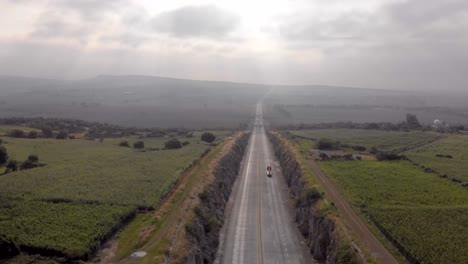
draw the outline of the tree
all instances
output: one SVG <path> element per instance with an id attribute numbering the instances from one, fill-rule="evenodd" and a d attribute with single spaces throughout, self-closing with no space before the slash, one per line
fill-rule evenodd
<path id="1" fill-rule="evenodd" d="M 25 135 L 24 131 L 23 131 L 19 129 L 12 129 L 14 130 L 10 131 L 9 135 L 10 137 L 19 138 L 24 138 L 25 136 Z"/>
<path id="2" fill-rule="evenodd" d="M 44 137 L 48 138 L 52 138 L 53 136 L 53 131 L 49 128 L 42 128 L 42 133 L 44 136 Z"/>
<path id="3" fill-rule="evenodd" d="M 182 145 L 180 141 L 176 139 L 172 139 L 168 141 L 165 144 L 165 149 L 177 149 L 182 148 Z"/>
<path id="4" fill-rule="evenodd" d="M 8 154 L 6 148 L 4 146 L 0 146 L 0 166 L 2 166 L 7 162 L 9 157 L 8 158 Z"/>
<path id="5" fill-rule="evenodd" d="M 409 112 L 406 116 L 406 122 L 408 126 L 408 128 L 413 129 L 421 128 L 421 125 L 418 120 L 416 116 L 417 115 L 409 114 Z"/>
<path id="6" fill-rule="evenodd" d="M 36 132 L 38 131 L 30 131 L 28 134 L 28 138 L 33 139 L 37 138 L 38 133 Z"/>
<path id="7" fill-rule="evenodd" d="M 124 147 L 130 147 L 129 143 L 127 142 L 129 141 L 123 141 L 119 143 L 119 146 Z"/>
<path id="8" fill-rule="evenodd" d="M 207 132 L 206 132 L 201 135 L 201 140 L 206 142 L 208 143 L 212 143 L 216 138 L 216 137 L 213 133 Z"/>
<path id="9" fill-rule="evenodd" d="M 18 162 L 15 160 L 10 160 L 7 165 L 6 168 L 6 169 L 5 173 L 14 172 L 16 172 L 18 169 Z"/>
<path id="10" fill-rule="evenodd" d="M 57 134 L 56 139 L 67 139 L 68 137 L 68 133 L 65 131 L 61 131 Z"/>
<path id="11" fill-rule="evenodd" d="M 138 141 L 134 143 L 133 146 L 135 149 L 143 149 L 144 147 L 144 142 L 142 141 Z"/>

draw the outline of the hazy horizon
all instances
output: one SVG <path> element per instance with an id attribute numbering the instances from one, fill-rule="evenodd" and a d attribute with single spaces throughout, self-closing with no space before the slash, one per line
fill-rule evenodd
<path id="1" fill-rule="evenodd" d="M 304 85 L 323 85 L 377 89 L 424 91 L 466 91 L 468 59 L 468 2 L 460 0 L 434 1 L 385 0 L 333 1 L 280 0 L 272 1 L 195 1 L 187 0 L 164 2 L 137 0 L 102 1 L 96 0 L 71 1 L 63 0 L 9 0 L 0 2 L 0 15 L 5 19 L 0 28 L 0 75 L 26 76 L 36 78 L 59 79 L 86 79 L 101 75 L 125 75 L 164 76 L 170 78 L 263 84 Z"/>

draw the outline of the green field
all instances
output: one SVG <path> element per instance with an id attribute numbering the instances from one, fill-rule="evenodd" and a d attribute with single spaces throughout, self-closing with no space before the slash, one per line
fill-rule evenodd
<path id="1" fill-rule="evenodd" d="M 441 175 L 447 175 L 448 178 L 456 179 L 463 182 L 468 182 L 468 136 L 463 136 L 451 135 L 451 136 L 424 146 L 412 150 L 405 153 L 411 160 L 419 164 L 434 170 Z M 452 158 L 442 158 L 435 156 L 438 154 L 454 156 Z"/>
<path id="2" fill-rule="evenodd" d="M 129 214 L 135 212 L 136 208 L 145 209 L 153 209 L 158 207 L 165 196 L 177 182 L 180 175 L 205 153 L 211 146 L 200 141 L 201 132 L 196 132 L 193 137 L 177 138 L 182 142 L 186 141 L 190 143 L 181 149 L 171 150 L 162 150 L 169 137 L 141 139 L 132 138 L 120 139 L 105 139 L 101 142 L 88 140 L 24 139 L 1 137 L 11 159 L 23 161 L 31 154 L 38 155 L 40 162 L 47 165 L 42 167 L 0 175 L 0 207 L 2 211 L 0 218 L 0 241 L 7 240 L 23 247 L 34 247 L 59 253 L 71 257 L 83 257 L 93 251 L 102 240 L 123 223 Z M 139 139 L 145 141 L 145 150 L 117 146 L 123 140 L 127 140 L 131 144 Z M 231 134 L 227 132 L 214 132 L 217 136 L 216 144 Z M 84 228 L 87 229 L 78 235 L 77 231 Z M 1 174 L 5 168 L 0 168 Z"/>
<path id="3" fill-rule="evenodd" d="M 70 258 L 85 258 L 100 246 L 101 241 L 107 238 L 133 216 L 135 211 L 133 207 L 123 206 L 90 205 L 63 203 L 51 203 L 31 201 L 13 201 L 3 201 L 0 205 L 0 237 L 3 242 L 11 242 L 22 247 L 40 251 L 47 255 L 65 255 Z"/>
<path id="4" fill-rule="evenodd" d="M 415 131 L 403 132 L 351 129 L 321 129 L 319 130 L 292 130 L 285 134 L 295 144 L 299 151 L 306 159 L 310 159 L 317 139 L 329 138 L 351 146 L 365 146 L 368 150 L 373 147 L 383 151 L 396 152 L 408 155 L 410 161 L 378 161 L 374 160 L 356 161 L 331 161 L 319 162 L 319 166 L 335 183 L 352 204 L 361 210 L 398 249 L 405 256 L 414 263 L 468 263 L 468 191 L 461 185 L 439 176 L 446 173 L 449 178 L 457 178 L 467 182 L 468 160 L 468 136 L 440 135 L 436 133 Z M 438 173 L 426 173 L 425 168 L 433 168 Z M 454 156 L 452 158 L 445 158 L 436 157 L 437 154 Z"/>
<path id="5" fill-rule="evenodd" d="M 422 263 L 465 263 L 468 258 L 468 227 L 467 223 L 468 207 L 468 192 L 459 185 L 440 178 L 436 175 L 425 173 L 419 168 L 407 161 L 391 162 L 365 161 L 333 161 L 329 162 L 321 162 L 320 166 L 325 172 L 345 193 L 354 204 L 366 212 L 369 216 L 384 233 L 393 240 L 403 254 Z"/>
<path id="6" fill-rule="evenodd" d="M 416 147 L 435 140 L 440 137 L 437 133 L 429 132 L 412 131 L 410 132 L 386 131 L 375 130 L 353 129 L 318 129 L 314 130 L 289 130 L 288 132 L 292 135 L 317 140 L 321 138 L 329 138 L 340 142 L 346 144 L 354 146 L 364 146 L 369 149 L 373 147 L 382 151 L 388 151 L 399 152 Z"/>

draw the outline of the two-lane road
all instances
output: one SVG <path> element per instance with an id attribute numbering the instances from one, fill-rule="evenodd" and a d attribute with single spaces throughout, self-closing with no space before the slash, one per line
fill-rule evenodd
<path id="1" fill-rule="evenodd" d="M 219 261 L 227 264 L 272 263 L 285 264 L 313 263 L 312 257 L 308 253 L 306 247 L 300 243 L 304 240 L 300 235 L 291 215 L 290 201 L 283 180 L 269 144 L 263 125 L 261 104 L 258 103 L 255 121 L 245 160 L 237 183 L 238 185 L 232 196 L 232 210 L 229 218 L 226 222 L 227 226 Z M 273 167 L 273 177 L 269 178 L 265 175 L 268 164 Z"/>

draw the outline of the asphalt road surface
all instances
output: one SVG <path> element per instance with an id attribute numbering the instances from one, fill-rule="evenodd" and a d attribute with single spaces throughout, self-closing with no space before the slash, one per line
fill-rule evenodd
<path id="1" fill-rule="evenodd" d="M 236 264 L 263 263 L 293 264 L 308 263 L 314 263 L 304 244 L 298 229 L 294 223 L 287 191 L 284 185 L 284 180 L 280 174 L 278 163 L 274 160 L 274 155 L 266 135 L 263 125 L 261 104 L 258 104 L 254 127 L 237 183 L 231 198 L 231 211 L 226 222 L 225 233 L 217 263 Z M 272 166 L 273 176 L 268 178 L 266 169 L 268 165 Z"/>

